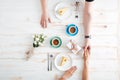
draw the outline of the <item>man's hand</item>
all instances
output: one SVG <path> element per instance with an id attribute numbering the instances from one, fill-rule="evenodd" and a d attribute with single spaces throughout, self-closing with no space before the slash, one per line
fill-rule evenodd
<path id="1" fill-rule="evenodd" d="M 89 38 L 87 39 L 86 37 L 85 41 L 84 50 L 85 53 L 87 49 L 89 53 L 91 52 L 91 48 L 90 39 Z"/>
<path id="2" fill-rule="evenodd" d="M 51 23 L 51 20 L 48 14 L 42 14 L 40 23 L 43 28 L 47 28 L 48 24 L 48 22 Z"/>
<path id="3" fill-rule="evenodd" d="M 82 76 L 82 80 L 88 80 L 89 79 L 88 76 L 88 67 L 90 55 L 89 49 L 87 48 L 84 52 L 84 64 Z"/>
<path id="4" fill-rule="evenodd" d="M 88 63 L 89 62 L 90 52 L 89 48 L 87 48 L 84 52 L 84 63 Z"/>

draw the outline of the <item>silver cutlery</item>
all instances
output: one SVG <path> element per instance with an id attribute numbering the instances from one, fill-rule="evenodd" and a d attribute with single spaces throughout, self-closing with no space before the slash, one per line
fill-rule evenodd
<path id="1" fill-rule="evenodd" d="M 47 55 L 48 61 L 48 65 L 47 69 L 49 72 L 50 68 L 49 62 L 50 64 L 49 59 L 49 52 Z"/>
<path id="2" fill-rule="evenodd" d="M 50 58 L 50 71 L 52 71 L 53 59 L 53 55 L 51 53 Z"/>
<path id="3" fill-rule="evenodd" d="M 53 55 L 48 53 L 47 58 L 48 56 L 48 65 L 47 69 L 48 71 L 52 71 L 53 61 Z"/>

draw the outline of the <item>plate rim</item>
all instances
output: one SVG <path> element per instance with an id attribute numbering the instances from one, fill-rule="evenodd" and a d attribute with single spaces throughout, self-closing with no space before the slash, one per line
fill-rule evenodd
<path id="1" fill-rule="evenodd" d="M 57 69 L 57 70 L 64 71 L 65 71 L 69 69 L 72 67 L 73 62 L 71 56 L 66 53 L 64 53 L 66 54 L 60 53 L 56 55 L 54 60 L 54 64 Z M 56 64 L 56 58 L 61 55 L 67 55 L 70 59 L 71 63 L 71 67 L 68 68 L 68 69 L 64 70 L 58 68 Z"/>

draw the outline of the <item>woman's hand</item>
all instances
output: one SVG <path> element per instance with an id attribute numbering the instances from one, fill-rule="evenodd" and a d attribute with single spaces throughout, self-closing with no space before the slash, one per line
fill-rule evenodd
<path id="1" fill-rule="evenodd" d="M 48 22 L 51 23 L 51 20 L 48 14 L 44 13 L 41 15 L 41 19 L 40 23 L 43 28 L 47 28 L 48 24 Z"/>
<path id="2" fill-rule="evenodd" d="M 86 39 L 85 42 L 84 55 L 84 62 L 85 64 L 89 62 L 90 52 L 91 48 L 90 43 L 90 39 Z"/>
<path id="3" fill-rule="evenodd" d="M 72 76 L 75 72 L 77 69 L 77 67 L 76 66 L 72 66 L 71 68 L 66 71 L 65 71 L 64 75 L 58 80 L 68 80 L 71 76 L 72 78 Z"/>

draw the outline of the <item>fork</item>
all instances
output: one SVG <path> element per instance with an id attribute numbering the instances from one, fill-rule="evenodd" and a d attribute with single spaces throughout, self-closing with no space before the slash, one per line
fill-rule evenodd
<path id="1" fill-rule="evenodd" d="M 50 63 L 49 58 L 50 60 L 49 56 L 49 52 L 47 55 L 48 59 L 48 67 L 47 68 L 49 72 L 50 68 L 50 64 L 49 66 Z"/>
<path id="2" fill-rule="evenodd" d="M 51 53 L 50 58 L 50 71 L 52 71 L 53 59 L 53 55 Z"/>

